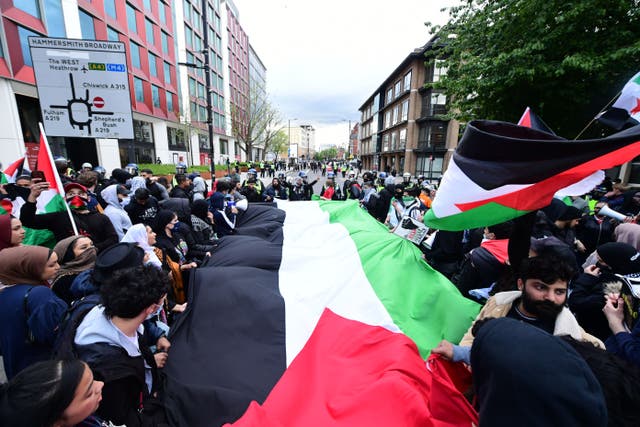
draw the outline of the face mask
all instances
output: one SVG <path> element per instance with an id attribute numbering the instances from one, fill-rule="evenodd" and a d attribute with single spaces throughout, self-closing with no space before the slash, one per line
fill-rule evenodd
<path id="1" fill-rule="evenodd" d="M 130 202 L 130 197 L 128 196 L 120 200 L 120 204 L 123 208 L 129 204 Z"/>
<path id="2" fill-rule="evenodd" d="M 159 315 L 163 308 L 164 307 L 160 304 L 157 309 L 157 310 L 147 316 L 146 319 L 147 320 L 151 319 Z"/>
<path id="3" fill-rule="evenodd" d="M 607 266 L 604 265 L 599 262 L 596 262 L 595 266 L 600 269 L 601 272 L 612 272 L 612 271 L 611 267 Z"/>
<path id="4" fill-rule="evenodd" d="M 88 200 L 85 198 L 80 197 L 79 195 L 75 195 L 67 198 L 66 201 L 70 208 L 70 209 L 75 210 L 86 210 L 87 208 Z"/>

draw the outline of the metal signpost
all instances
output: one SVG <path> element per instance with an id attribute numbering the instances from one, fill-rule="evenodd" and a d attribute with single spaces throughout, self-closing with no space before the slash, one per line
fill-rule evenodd
<path id="1" fill-rule="evenodd" d="M 126 59 L 125 44 L 120 42 L 34 37 L 29 37 L 29 41 L 44 126 L 47 135 L 54 136 L 100 138 L 133 139 L 133 125 Z"/>

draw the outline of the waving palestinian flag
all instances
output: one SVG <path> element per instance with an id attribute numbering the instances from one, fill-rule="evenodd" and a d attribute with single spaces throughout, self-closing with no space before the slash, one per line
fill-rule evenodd
<path id="1" fill-rule="evenodd" d="M 504 122 L 490 121 L 472 121 L 468 125 L 445 174 L 436 198 L 425 216 L 425 224 L 436 229 L 456 231 L 496 224 L 512 219 L 548 205 L 556 193 L 562 188 L 564 194 L 585 194 L 600 182 L 601 175 L 593 174 L 599 170 L 610 168 L 631 160 L 640 154 L 640 125 L 603 139 L 570 141 L 544 132 Z"/>

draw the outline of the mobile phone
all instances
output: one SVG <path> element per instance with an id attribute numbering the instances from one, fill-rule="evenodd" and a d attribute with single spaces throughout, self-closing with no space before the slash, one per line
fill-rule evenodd
<path id="1" fill-rule="evenodd" d="M 45 179 L 45 175 L 43 171 L 36 170 L 31 172 L 31 178 L 33 179 L 37 178 L 42 180 L 43 182 Z"/>

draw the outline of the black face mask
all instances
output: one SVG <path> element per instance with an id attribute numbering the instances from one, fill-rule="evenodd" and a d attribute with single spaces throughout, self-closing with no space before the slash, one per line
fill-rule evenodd
<path id="1" fill-rule="evenodd" d="M 402 200 L 403 196 L 403 193 L 399 192 L 396 192 L 395 194 L 395 198 L 399 200 Z"/>
<path id="2" fill-rule="evenodd" d="M 596 262 L 595 266 L 600 269 L 601 273 L 602 272 L 612 273 L 613 271 L 611 268 L 611 267 L 601 264 L 603 263 L 597 262 Z"/>

